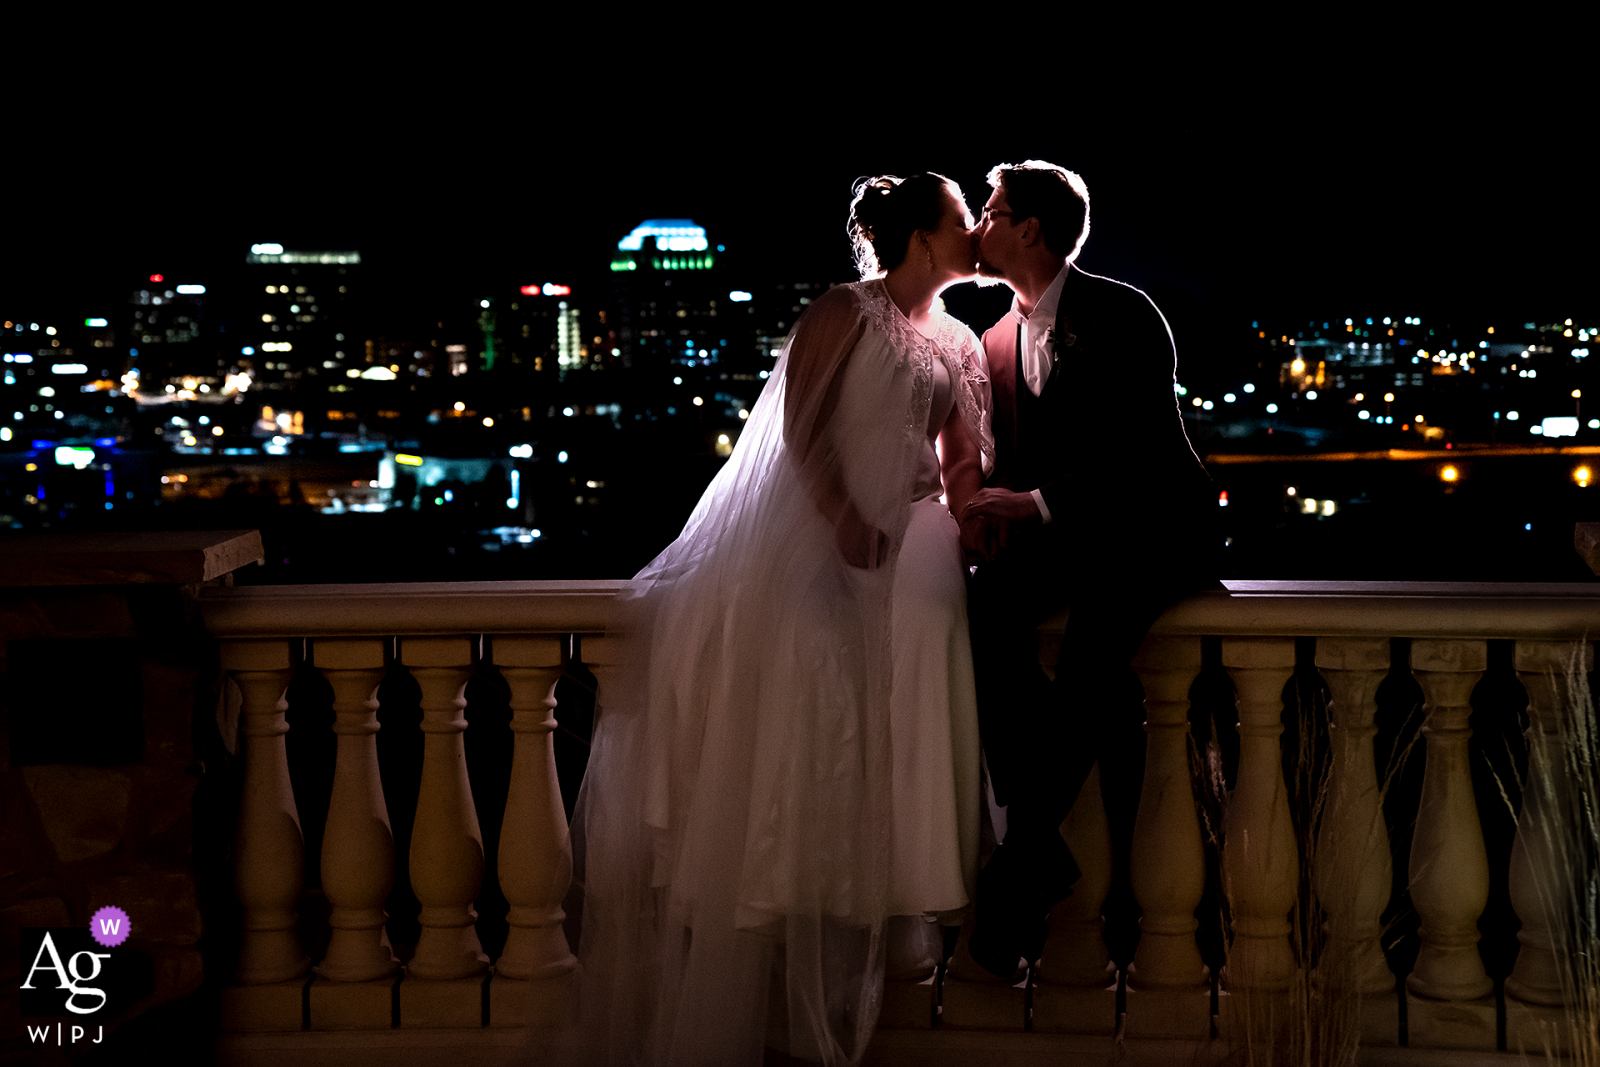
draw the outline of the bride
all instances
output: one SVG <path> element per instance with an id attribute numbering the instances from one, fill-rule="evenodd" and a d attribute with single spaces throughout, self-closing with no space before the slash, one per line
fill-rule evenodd
<path id="1" fill-rule="evenodd" d="M 891 927 L 906 941 L 969 902 L 978 857 L 978 742 L 958 527 L 953 515 L 977 490 L 992 454 L 983 350 L 970 330 L 937 308 L 940 291 L 975 274 L 974 223 L 957 186 L 937 173 L 858 181 L 848 223 L 864 281 L 835 288 L 811 304 L 795 327 L 731 457 L 706 491 L 678 539 L 637 576 L 614 680 L 608 676 L 573 834 L 583 892 L 579 1024 L 561 1037 L 572 1062 L 623 1064 L 760 1064 L 767 1045 L 804 1061 L 858 1063 L 876 1023 Z"/>

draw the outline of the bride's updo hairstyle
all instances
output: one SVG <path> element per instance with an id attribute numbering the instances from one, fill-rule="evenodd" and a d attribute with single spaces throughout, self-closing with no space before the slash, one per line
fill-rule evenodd
<path id="1" fill-rule="evenodd" d="M 853 195 L 847 227 L 857 267 L 863 280 L 896 269 L 905 260 L 912 235 L 918 230 L 938 230 L 944 214 L 944 191 L 951 183 L 944 175 L 928 172 L 901 178 L 890 175 L 858 178 L 852 188 Z"/>

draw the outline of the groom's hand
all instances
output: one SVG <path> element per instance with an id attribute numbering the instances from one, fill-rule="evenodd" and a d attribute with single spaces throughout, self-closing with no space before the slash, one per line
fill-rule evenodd
<path id="1" fill-rule="evenodd" d="M 988 517 L 1010 521 L 1023 521 L 1041 518 L 1035 499 L 1031 493 L 1018 493 L 1007 489 L 991 487 L 979 490 L 968 503 L 962 517 L 963 524 L 971 517 Z"/>

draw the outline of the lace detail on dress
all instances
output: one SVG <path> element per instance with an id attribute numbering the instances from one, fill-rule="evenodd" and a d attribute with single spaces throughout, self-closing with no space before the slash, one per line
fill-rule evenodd
<path id="1" fill-rule="evenodd" d="M 960 379 L 955 390 L 956 405 L 963 419 L 977 438 L 980 449 L 982 471 L 986 477 L 993 469 L 995 452 L 991 411 L 991 396 L 982 347 L 975 334 L 967 326 L 945 315 L 946 322 L 957 328 L 962 336 L 960 346 L 954 349 L 953 363 L 959 374 Z"/>
<path id="2" fill-rule="evenodd" d="M 971 329 L 947 313 L 940 313 L 935 337 L 931 340 L 915 329 L 893 303 L 881 277 L 847 286 L 856 293 L 865 317 L 912 357 L 914 407 L 907 414 L 907 431 L 925 432 L 913 412 L 920 409 L 925 423 L 927 400 L 931 397 L 932 361 L 939 352 L 946 356 L 959 385 L 955 391 L 958 409 L 979 442 L 984 474 L 992 470 L 994 461 L 994 444 L 988 399 L 989 382 L 980 343 Z"/>

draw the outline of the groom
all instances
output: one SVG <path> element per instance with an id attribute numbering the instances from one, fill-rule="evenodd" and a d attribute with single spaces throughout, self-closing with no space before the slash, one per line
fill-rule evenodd
<path id="1" fill-rule="evenodd" d="M 980 273 L 1003 280 L 1016 292 L 1012 309 L 983 337 L 993 388 L 996 459 L 993 475 L 960 516 L 962 545 L 977 568 L 969 589 L 969 611 L 983 743 L 997 802 L 1007 805 L 1007 837 L 979 877 L 976 924 L 970 947 L 974 959 L 995 975 L 1012 976 L 1020 959 L 1036 960 L 1043 948 L 1048 910 L 1069 893 L 1079 871 L 1058 830 L 1095 762 L 1100 759 L 1118 866 L 1124 868 L 1141 773 L 1142 690 L 1130 664 L 1152 622 L 1174 599 L 1210 584 L 1211 485 L 1184 432 L 1174 390 L 1175 354 L 1167 322 L 1142 291 L 1073 266 L 1090 228 L 1088 191 L 1078 175 L 1042 161 L 994 167 L 978 234 Z M 1052 684 L 1039 665 L 1036 627 L 1064 607 L 1071 609 Z"/>

